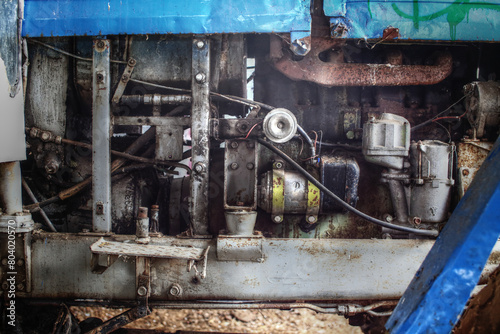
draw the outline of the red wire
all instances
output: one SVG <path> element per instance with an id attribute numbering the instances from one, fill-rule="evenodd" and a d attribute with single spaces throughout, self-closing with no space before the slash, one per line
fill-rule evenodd
<path id="1" fill-rule="evenodd" d="M 254 124 L 249 131 L 244 139 L 247 139 L 252 131 L 253 131 L 254 128 L 261 123 L 263 122 L 259 122 L 259 123 Z"/>
<path id="2" fill-rule="evenodd" d="M 467 111 L 462 114 L 463 115 L 457 116 L 450 116 L 440 117 L 433 120 L 431 121 L 433 122 L 438 121 L 436 120 L 449 119 L 460 119 L 466 115 Z"/>

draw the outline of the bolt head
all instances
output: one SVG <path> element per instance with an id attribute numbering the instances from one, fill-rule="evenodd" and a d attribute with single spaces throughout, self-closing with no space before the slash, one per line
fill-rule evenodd
<path id="1" fill-rule="evenodd" d="M 283 163 L 281 162 L 275 162 L 274 167 L 277 169 L 281 169 L 283 167 Z"/>
<path id="2" fill-rule="evenodd" d="M 308 224 L 309 223 L 314 223 L 318 220 L 317 219 L 315 216 L 311 215 L 307 217 Z"/>
<path id="3" fill-rule="evenodd" d="M 199 73 L 195 75 L 195 79 L 198 83 L 202 83 L 206 81 L 205 80 L 206 77 L 204 73 Z"/>
<path id="4" fill-rule="evenodd" d="M 204 172 L 205 168 L 205 165 L 203 163 L 199 162 L 197 162 L 194 167 L 194 171 L 199 174 L 203 172 Z"/>
<path id="5" fill-rule="evenodd" d="M 147 288 L 144 286 L 140 286 L 137 290 L 137 294 L 140 296 L 145 296 L 147 293 Z"/>
<path id="6" fill-rule="evenodd" d="M 232 142 L 231 143 L 231 148 L 235 149 L 238 148 L 238 142 L 234 141 Z"/>
<path id="7" fill-rule="evenodd" d="M 180 296 L 182 293 L 182 287 L 178 284 L 175 283 L 170 287 L 169 292 L 172 296 Z"/>
<path id="8" fill-rule="evenodd" d="M 282 216 L 274 216 L 273 221 L 276 223 L 281 223 L 283 220 Z"/>
<path id="9" fill-rule="evenodd" d="M 413 217 L 413 223 L 416 225 L 420 225 L 421 223 L 421 218 L 419 217 Z"/>
<path id="10" fill-rule="evenodd" d="M 247 166 L 246 166 L 248 170 L 253 170 L 254 168 L 254 164 L 252 163 L 247 163 Z"/>
<path id="11" fill-rule="evenodd" d="M 97 47 L 100 48 L 104 48 L 105 44 L 104 45 L 104 41 L 101 40 L 97 42 Z"/>
<path id="12" fill-rule="evenodd" d="M 206 44 L 202 41 L 197 41 L 196 44 L 197 48 L 202 49 L 205 45 Z"/>
<path id="13" fill-rule="evenodd" d="M 233 162 L 230 166 L 232 170 L 234 170 L 238 169 L 239 165 L 237 164 L 239 163 Z"/>

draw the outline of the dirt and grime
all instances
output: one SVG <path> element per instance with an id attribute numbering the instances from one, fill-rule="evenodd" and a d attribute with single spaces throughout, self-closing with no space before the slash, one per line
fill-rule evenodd
<path id="1" fill-rule="evenodd" d="M 172 333 L 179 331 L 187 331 L 241 333 L 313 333 L 336 334 L 344 333 L 353 334 L 361 333 L 360 327 L 353 327 L 348 324 L 348 320 L 341 316 L 330 314 L 319 314 L 309 309 L 297 309 L 289 311 L 277 310 L 170 310 L 156 309 L 147 317 L 130 324 L 126 328 L 152 329 Z M 113 309 L 98 307 L 71 307 L 71 311 L 79 321 L 91 317 L 97 317 L 105 321 L 124 311 L 120 309 Z"/>

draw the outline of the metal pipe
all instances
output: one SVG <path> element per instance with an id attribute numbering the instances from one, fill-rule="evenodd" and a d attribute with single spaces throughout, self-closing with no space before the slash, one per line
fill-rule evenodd
<path id="1" fill-rule="evenodd" d="M 406 199 L 405 190 L 404 192 L 403 184 L 398 180 L 386 180 L 389 188 L 394 212 L 396 217 L 396 222 L 407 225 L 409 223 L 408 218 L 408 207 Z"/>
<path id="2" fill-rule="evenodd" d="M 273 64 L 276 69 L 292 80 L 301 80 L 313 82 L 326 87 L 341 86 L 394 86 L 429 85 L 439 83 L 451 74 L 453 65 L 453 60 L 450 53 L 444 52 L 437 54 L 434 65 L 402 65 L 380 64 L 348 63 L 327 63 L 322 61 L 319 56 L 321 52 L 326 51 L 340 42 L 317 38 L 312 41 L 313 49 L 304 58 L 299 61 L 292 60 L 291 55 L 280 52 L 281 44 L 272 46 L 276 57 Z"/>
<path id="3" fill-rule="evenodd" d="M 22 180 L 22 185 L 24 189 L 30 198 L 35 204 L 39 202 L 38 201 L 27 183 L 23 177 Z M 39 212 L 44 220 L 51 231 L 56 232 L 58 232 L 57 231 L 51 221 L 42 208 L 40 208 Z"/>
<path id="4" fill-rule="evenodd" d="M 125 95 L 121 97 L 120 102 L 121 104 L 130 105 L 138 104 L 153 105 L 155 101 L 160 105 L 171 104 L 190 104 L 192 100 L 191 95 L 170 95 L 148 94 L 143 95 Z"/>
<path id="5" fill-rule="evenodd" d="M 12 215 L 23 211 L 22 202 L 21 175 L 20 164 L 18 160 L 13 162 L 8 162 L 0 163 L 0 204 L 2 207 L 4 213 L 8 215 Z"/>

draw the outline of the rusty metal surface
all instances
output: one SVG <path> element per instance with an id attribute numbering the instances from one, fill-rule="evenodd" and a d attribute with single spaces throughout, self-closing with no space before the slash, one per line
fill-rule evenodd
<path id="1" fill-rule="evenodd" d="M 457 183 L 459 195 L 462 198 L 468 188 L 493 146 L 493 143 L 476 140 L 465 139 L 463 142 L 458 143 L 457 154 L 457 167 L 458 171 L 457 176 Z"/>
<path id="2" fill-rule="evenodd" d="M 203 256 L 204 248 L 186 247 L 162 245 L 156 245 L 150 244 L 146 245 L 142 244 L 130 243 L 111 241 L 106 241 L 103 237 L 89 247 L 92 253 L 125 256 L 138 256 L 145 257 L 170 258 L 200 260 Z"/>
<path id="3" fill-rule="evenodd" d="M 425 240 L 413 240 L 267 239 L 262 240 L 263 262 L 217 261 L 215 239 L 201 239 L 164 237 L 151 239 L 153 245 L 193 247 L 203 249 L 211 245 L 206 270 L 206 277 L 201 281 L 194 271 L 188 272 L 186 259 L 151 259 L 151 300 L 176 300 L 213 299 L 236 300 L 340 300 L 396 298 L 402 294 L 433 243 Z M 98 240 L 99 236 L 67 234 L 38 233 L 33 236 L 33 279 L 31 298 L 97 298 L 103 300 L 134 300 L 136 295 L 134 259 L 121 257 L 101 275 L 92 274 L 90 270 L 90 245 Z M 168 292 L 174 282 L 183 288 L 182 297 L 173 297 Z M 133 240 L 133 236 L 116 235 L 108 238 L 113 241 Z M 235 238 L 234 245 L 245 244 L 248 238 Z"/>
<path id="4" fill-rule="evenodd" d="M 294 61 L 290 55 L 281 54 L 281 50 L 270 51 L 273 56 L 282 55 L 273 62 L 275 68 L 292 80 L 303 80 L 313 82 L 326 87 L 339 86 L 394 86 L 427 85 L 439 83 L 451 74 L 453 62 L 450 53 L 441 53 L 436 56 L 435 65 L 404 65 L 376 64 L 344 63 L 341 56 L 333 62 L 325 62 L 320 59 L 320 53 L 341 45 L 342 41 L 318 38 L 313 38 L 312 49 L 301 61 Z M 281 48 L 281 43 L 272 42 L 271 48 Z"/>

